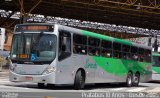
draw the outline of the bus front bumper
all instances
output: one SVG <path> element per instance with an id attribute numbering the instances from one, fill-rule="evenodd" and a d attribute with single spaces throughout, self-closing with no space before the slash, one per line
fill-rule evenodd
<path id="1" fill-rule="evenodd" d="M 10 70 L 9 79 L 11 82 L 27 82 L 42 83 L 48 83 L 55 84 L 55 72 L 49 73 L 51 74 L 41 75 L 23 75 L 17 74 L 11 71 Z"/>

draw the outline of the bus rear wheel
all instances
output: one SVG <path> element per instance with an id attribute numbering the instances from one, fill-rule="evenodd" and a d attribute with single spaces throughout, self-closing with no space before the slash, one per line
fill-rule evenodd
<path id="1" fill-rule="evenodd" d="M 74 89 L 78 90 L 79 89 L 83 89 L 85 84 L 85 78 L 81 70 L 80 70 L 76 73 L 75 78 L 74 85 Z"/>
<path id="2" fill-rule="evenodd" d="M 140 85 L 139 84 L 140 78 L 140 74 L 138 73 L 136 73 L 134 77 L 134 81 L 133 85 L 136 86 Z"/>
<path id="3" fill-rule="evenodd" d="M 133 82 L 133 76 L 131 72 L 129 72 L 126 79 L 126 85 L 127 87 L 131 87 Z"/>
<path id="4" fill-rule="evenodd" d="M 44 83 L 38 83 L 38 88 L 44 88 Z"/>

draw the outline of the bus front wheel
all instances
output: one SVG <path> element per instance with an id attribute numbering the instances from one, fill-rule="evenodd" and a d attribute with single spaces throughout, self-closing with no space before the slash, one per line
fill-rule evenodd
<path id="1" fill-rule="evenodd" d="M 81 89 L 83 89 L 85 84 L 85 78 L 81 70 L 79 70 L 76 74 L 75 76 L 74 87 L 76 90 Z"/>
<path id="2" fill-rule="evenodd" d="M 131 72 L 129 72 L 126 79 L 126 85 L 127 87 L 131 87 L 133 82 L 133 76 Z"/>

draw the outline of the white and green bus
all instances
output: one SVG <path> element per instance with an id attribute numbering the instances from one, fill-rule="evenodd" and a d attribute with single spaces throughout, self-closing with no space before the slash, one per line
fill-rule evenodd
<path id="1" fill-rule="evenodd" d="M 19 24 L 15 26 L 15 27 L 10 56 L 10 81 L 17 82 L 31 82 L 38 83 L 38 87 L 42 87 L 46 84 L 62 85 L 64 84 L 73 85 L 75 89 L 80 89 L 84 88 L 85 84 L 96 83 L 113 83 L 111 82 L 125 83 L 127 87 L 134 86 L 138 86 L 139 82 L 145 82 L 150 81 L 152 77 L 151 60 L 151 47 L 146 46 L 137 44 L 132 42 L 111 37 L 84 30 L 74 28 L 56 24 Z"/>
<path id="2" fill-rule="evenodd" d="M 153 60 L 152 73 L 152 79 L 153 81 L 157 81 L 158 80 L 159 82 L 160 78 L 160 54 L 158 53 L 154 53 L 156 52 L 152 53 L 153 58 L 152 62 Z"/>

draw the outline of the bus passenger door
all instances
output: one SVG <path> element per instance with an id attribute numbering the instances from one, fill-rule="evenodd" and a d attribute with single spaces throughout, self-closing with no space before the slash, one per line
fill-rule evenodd
<path id="1" fill-rule="evenodd" d="M 70 32 L 64 31 L 59 31 L 59 41 L 58 56 L 58 62 L 57 67 L 56 82 L 58 84 L 71 84 L 73 81 L 72 70 L 73 72 L 73 61 L 71 57 L 71 36 Z"/>

